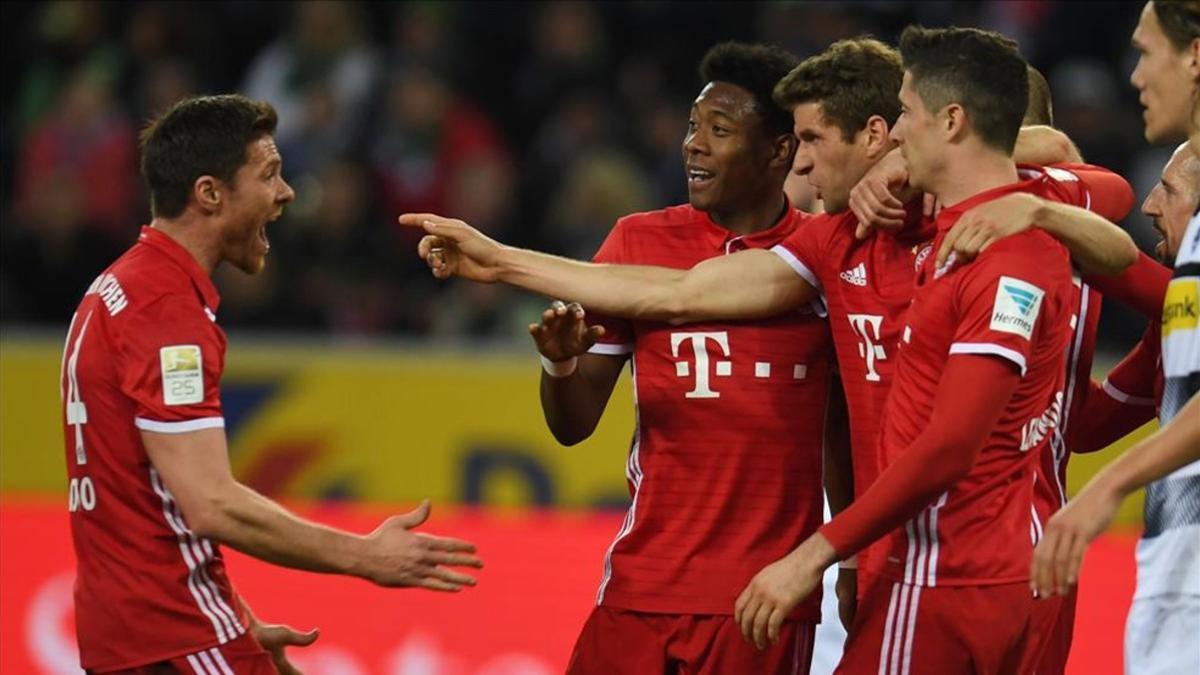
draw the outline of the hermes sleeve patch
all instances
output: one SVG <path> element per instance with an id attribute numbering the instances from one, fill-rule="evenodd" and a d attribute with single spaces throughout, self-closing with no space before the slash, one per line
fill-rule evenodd
<path id="1" fill-rule="evenodd" d="M 1045 292 L 1037 286 L 1013 277 L 1001 276 L 997 288 L 990 325 L 991 330 L 1019 335 L 1027 340 L 1031 339 L 1033 331 Z"/>
<path id="2" fill-rule="evenodd" d="M 201 348 L 197 345 L 176 345 L 160 348 L 163 400 L 166 405 L 184 405 L 200 403 L 204 400 L 204 391 L 202 357 Z"/>

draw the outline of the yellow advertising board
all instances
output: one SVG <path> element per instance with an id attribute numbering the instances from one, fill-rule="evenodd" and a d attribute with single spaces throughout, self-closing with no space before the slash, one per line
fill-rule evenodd
<path id="1" fill-rule="evenodd" d="M 586 507 L 621 504 L 629 498 L 622 470 L 633 428 L 633 412 L 628 377 L 623 377 L 597 430 L 590 439 L 572 448 L 561 448 L 546 429 L 538 400 L 539 365 L 532 353 L 468 351 L 456 352 L 394 347 L 320 346 L 255 342 L 234 338 L 231 343 L 222 390 L 232 461 L 239 478 L 267 495 L 292 498 L 411 502 L 426 497 L 442 503 Z M 65 479 L 58 383 L 61 346 L 52 340 L 6 340 L 0 343 L 0 491 L 63 492 Z M 1098 454 L 1073 458 L 1069 487 L 1073 491 L 1115 454 L 1114 447 Z M 1140 513 L 1140 498 L 1126 503 L 1122 520 L 1135 521 Z"/>

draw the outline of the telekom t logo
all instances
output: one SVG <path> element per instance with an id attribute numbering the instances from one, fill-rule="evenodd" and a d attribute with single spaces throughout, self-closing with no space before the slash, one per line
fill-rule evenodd
<path id="1" fill-rule="evenodd" d="M 887 356 L 883 346 L 879 344 L 883 319 L 882 315 L 850 314 L 848 318 L 852 328 L 859 338 L 859 352 L 866 365 L 866 381 L 880 381 L 881 379 L 875 367 L 877 360 L 886 360 Z"/>
<path id="2" fill-rule="evenodd" d="M 721 332 L 680 332 L 671 334 L 671 348 L 673 358 L 680 358 L 680 346 L 686 341 L 691 341 L 695 362 L 695 387 L 684 395 L 688 398 L 717 398 L 721 395 L 710 388 L 708 341 L 715 342 L 724 357 L 730 357 L 728 333 L 722 330 Z M 715 376 L 730 377 L 732 370 L 731 360 L 717 360 L 715 364 Z M 675 362 L 678 377 L 690 377 L 690 362 L 685 360 Z"/>

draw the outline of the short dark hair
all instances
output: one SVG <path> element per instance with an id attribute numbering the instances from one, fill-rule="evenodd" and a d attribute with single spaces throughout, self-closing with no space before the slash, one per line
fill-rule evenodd
<path id="1" fill-rule="evenodd" d="M 1052 98 L 1049 84 L 1041 72 L 1030 64 L 1027 68 L 1029 87 L 1029 99 L 1022 125 L 1038 125 L 1053 126 L 1053 109 Z"/>
<path id="2" fill-rule="evenodd" d="M 236 172 L 247 160 L 247 145 L 264 136 L 273 134 L 277 124 L 277 114 L 269 103 L 252 100 L 241 95 L 221 95 L 186 98 L 179 101 L 147 124 L 140 134 L 141 170 L 150 192 L 152 214 L 156 217 L 174 218 L 183 213 L 195 182 L 200 176 L 211 175 L 231 185 Z"/>
<path id="3" fill-rule="evenodd" d="M 1152 0 L 1152 5 L 1157 19 L 1164 33 L 1175 50 L 1181 51 L 1187 48 L 1193 40 L 1200 38 L 1200 0 Z"/>
<path id="4" fill-rule="evenodd" d="M 788 110 L 805 103 L 820 103 L 823 116 L 841 130 L 845 141 L 850 142 L 856 133 L 864 129 L 872 116 L 881 116 L 892 126 L 901 114 L 898 93 L 903 79 L 903 68 L 899 54 L 891 47 L 869 36 L 837 41 L 822 52 L 806 59 L 790 72 L 774 87 L 773 98 L 778 105 Z"/>
<path id="5" fill-rule="evenodd" d="M 791 133 L 792 125 L 791 112 L 778 107 L 772 99 L 772 92 L 777 82 L 796 66 L 799 60 L 796 56 L 777 46 L 736 42 L 724 42 L 714 46 L 705 55 L 699 67 L 699 73 L 703 84 L 718 81 L 732 84 L 747 90 L 754 98 L 766 130 L 774 135 Z"/>
<path id="6" fill-rule="evenodd" d="M 987 146 L 1011 154 L 1028 104 L 1029 91 L 1027 64 L 1018 51 L 1015 42 L 997 33 L 974 28 L 955 27 L 940 29 L 910 26 L 901 33 L 900 49 L 905 69 L 911 73 L 914 88 L 927 108 L 935 111 L 956 102 L 965 110 L 975 131 Z"/>

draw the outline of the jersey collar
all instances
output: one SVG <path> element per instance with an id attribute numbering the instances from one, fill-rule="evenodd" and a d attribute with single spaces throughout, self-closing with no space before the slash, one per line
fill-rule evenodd
<path id="1" fill-rule="evenodd" d="M 701 215 L 708 228 L 710 237 L 715 248 L 721 248 L 729 252 L 746 248 L 768 248 L 783 241 L 798 227 L 809 214 L 794 208 L 790 199 L 785 193 L 785 207 L 779 219 L 769 228 L 744 235 L 737 235 L 713 221 L 708 213 L 701 211 Z"/>
<path id="2" fill-rule="evenodd" d="M 965 212 L 976 206 L 1016 192 L 1033 192 L 1032 187 L 1042 179 L 1042 174 L 1029 179 L 1003 185 L 980 192 L 951 206 L 943 208 L 936 218 L 937 230 L 941 233 L 949 230 Z M 1028 175 L 1022 172 L 1022 176 Z"/>
<path id="3" fill-rule="evenodd" d="M 220 296 L 210 277 L 190 253 L 171 237 L 157 229 L 143 225 L 138 241 L 160 252 L 186 273 L 201 296 L 208 310 L 215 313 L 220 303 Z"/>

